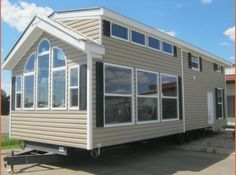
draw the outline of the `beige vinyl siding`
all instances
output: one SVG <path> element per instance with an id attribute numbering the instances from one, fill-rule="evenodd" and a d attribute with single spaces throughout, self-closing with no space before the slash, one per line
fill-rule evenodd
<path id="1" fill-rule="evenodd" d="M 136 79 L 135 68 L 138 68 L 153 71 L 181 76 L 181 68 L 180 49 L 178 49 L 178 58 L 164 54 L 160 52 L 152 50 L 148 48 L 140 46 L 108 37 L 104 36 L 102 42 L 106 49 L 106 53 L 102 60 L 107 63 L 110 63 L 127 66 L 134 68 L 134 89 L 136 89 Z M 93 146 L 96 147 L 100 144 L 103 146 L 107 146 L 135 141 L 167 135 L 183 132 L 183 120 L 166 122 L 158 122 L 147 124 L 133 124 L 126 126 L 105 127 L 107 128 L 99 127 L 98 129 L 96 126 L 96 78 L 95 69 L 96 61 L 102 61 L 100 60 L 95 60 L 93 63 L 93 104 Z M 136 105 L 134 105 L 134 116 L 136 119 Z M 134 99 L 136 96 L 134 93 Z"/>
<path id="2" fill-rule="evenodd" d="M 48 110 L 23 110 L 18 111 L 12 111 L 11 120 L 11 134 L 13 138 L 15 138 L 28 141 L 32 141 L 51 144 L 73 147 L 80 148 L 86 148 L 87 144 L 87 111 L 75 110 Z M 56 38 L 45 33 L 43 33 L 39 38 L 33 45 L 13 70 L 13 76 L 18 75 L 22 75 L 25 63 L 28 57 L 32 52 L 37 50 L 38 43 L 44 38 L 47 38 L 50 42 L 52 46 L 58 47 L 62 49 L 67 59 L 67 84 L 69 80 L 68 73 L 69 67 L 77 65 L 86 63 L 86 55 L 82 52 L 66 43 Z M 67 93 L 67 107 L 68 105 L 68 97 L 69 93 Z M 67 92 L 69 92 L 69 88 L 67 86 Z M 50 102 L 51 97 L 49 97 L 49 106 Z M 36 92 L 34 91 L 34 92 L 36 96 Z M 51 79 L 48 80 L 51 82 Z"/>
<path id="3" fill-rule="evenodd" d="M 100 43 L 100 20 L 98 19 L 86 19 L 82 20 L 73 20 L 63 21 L 63 24 L 67 26 L 71 29 L 72 29 L 77 32 L 81 34 L 81 33 L 85 35 L 95 41 L 99 43 Z"/>
<path id="4" fill-rule="evenodd" d="M 206 60 L 204 55 L 199 54 L 194 52 L 191 52 L 193 55 L 202 57 L 202 72 L 197 71 L 195 70 L 189 69 L 188 64 L 188 52 L 183 52 L 184 64 L 184 84 L 185 98 L 186 130 L 189 130 L 201 128 L 208 127 L 208 117 L 207 94 L 208 90 L 213 92 L 214 110 L 215 108 L 215 88 L 221 88 L 225 89 L 225 78 L 224 74 L 218 73 L 213 70 L 213 63 Z M 226 124 L 226 119 L 215 120 L 215 129 L 219 129 Z M 195 80 L 194 78 L 195 75 Z"/>

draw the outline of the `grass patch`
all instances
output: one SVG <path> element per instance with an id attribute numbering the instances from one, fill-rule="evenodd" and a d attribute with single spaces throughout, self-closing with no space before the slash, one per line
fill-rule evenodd
<path id="1" fill-rule="evenodd" d="M 14 139 L 12 139 L 7 136 L 2 136 L 2 140 L 1 144 L 2 150 L 11 149 L 19 148 L 21 143 L 21 141 Z"/>

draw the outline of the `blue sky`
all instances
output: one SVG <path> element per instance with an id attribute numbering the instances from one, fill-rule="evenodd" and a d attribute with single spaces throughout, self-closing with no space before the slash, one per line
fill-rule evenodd
<path id="1" fill-rule="evenodd" d="M 234 62 L 234 45 L 235 41 L 234 32 L 235 28 L 234 21 L 234 0 L 170 0 L 89 0 L 38 0 L 2 0 L 2 60 L 6 56 L 16 41 L 20 36 L 30 19 L 36 14 L 48 14 L 54 11 L 73 9 L 96 7 L 106 7 L 149 25 L 167 32 L 172 35 L 204 49 L 217 55 L 231 62 Z M 10 76 L 11 76 L 10 72 L 3 70 L 2 73 L 2 88 L 9 93 Z"/>

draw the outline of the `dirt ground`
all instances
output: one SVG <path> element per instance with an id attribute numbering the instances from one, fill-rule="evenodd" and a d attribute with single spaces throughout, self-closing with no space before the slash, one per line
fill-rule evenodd
<path id="1" fill-rule="evenodd" d="M 15 174 L 26 175 L 89 175 L 94 174 L 111 175 L 123 175 L 127 174 L 132 175 L 180 175 L 234 175 L 234 140 L 231 132 L 224 132 L 216 134 L 210 136 L 206 136 L 194 141 L 178 146 L 165 139 L 160 139 L 130 144 L 109 148 L 103 149 L 99 158 L 94 160 L 90 157 L 88 152 L 79 152 L 72 158 L 65 159 L 62 163 L 47 165 L 43 164 L 39 165 L 35 164 L 31 165 L 23 165 L 15 166 Z M 10 174 L 6 171 L 10 168 L 3 168 L 2 174 Z M 5 155 L 9 154 L 9 150 L 3 154 Z"/>

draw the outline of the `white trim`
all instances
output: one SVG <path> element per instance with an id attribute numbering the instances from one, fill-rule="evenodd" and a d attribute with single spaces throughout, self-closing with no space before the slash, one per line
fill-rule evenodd
<path id="1" fill-rule="evenodd" d="M 46 38 L 43 38 L 43 40 L 42 38 L 38 44 L 37 48 L 37 52 L 38 56 L 46 55 L 49 54 L 51 46 L 51 45 L 50 41 Z M 43 41 L 47 41 L 49 45 L 49 50 L 39 53 L 39 47 Z"/>
<path id="2" fill-rule="evenodd" d="M 67 84 L 68 86 L 67 81 L 67 58 L 64 52 L 61 48 L 54 46 L 51 49 L 52 52 L 51 57 L 51 71 L 50 75 L 51 74 L 50 78 L 51 80 L 51 104 L 50 102 L 51 106 L 51 110 L 66 110 L 67 108 Z M 53 107 L 53 74 L 56 72 L 60 72 L 63 71 L 65 72 L 65 81 L 64 79 L 65 83 L 64 85 L 65 87 L 65 97 L 64 101 L 65 101 L 64 107 Z M 54 67 L 54 49 L 56 49 L 63 53 L 64 58 L 65 62 L 65 66 L 57 67 L 54 68 L 53 65 Z"/>
<path id="3" fill-rule="evenodd" d="M 136 120 L 137 124 L 144 124 L 151 123 L 160 122 L 160 107 L 159 92 L 160 92 L 159 87 L 159 73 L 157 72 L 141 69 L 137 68 L 136 71 L 136 100 L 135 98 L 136 102 Z M 157 115 L 155 120 L 139 121 L 138 118 L 138 98 L 153 98 L 157 99 Z M 157 79 L 157 85 L 156 83 L 157 89 L 157 93 L 152 95 L 139 95 L 138 92 L 138 71 L 143 72 L 155 74 Z"/>
<path id="4" fill-rule="evenodd" d="M 119 24 L 112 22 L 110 22 L 110 36 L 113 38 L 118 39 L 122 41 L 129 42 L 129 28 Z M 127 29 L 127 39 L 121 38 L 112 34 L 112 24 L 114 24 L 122 27 Z"/>
<path id="5" fill-rule="evenodd" d="M 222 70 L 221 65 L 217 64 L 216 63 L 217 67 L 216 72 L 221 73 L 222 73 Z"/>
<path id="6" fill-rule="evenodd" d="M 36 52 L 37 51 L 32 52 L 25 63 L 23 73 L 23 101 L 22 99 L 23 103 L 23 110 L 34 110 L 35 108 L 35 87 L 36 89 L 35 84 L 36 86 L 35 80 L 36 76 L 35 75 L 36 65 L 37 67 L 36 63 L 37 59 Z M 33 80 L 34 78 L 33 83 L 33 106 L 29 108 L 27 107 L 25 107 L 25 77 L 31 77 L 29 76 L 33 76 Z M 31 72 L 29 72 L 25 73 L 25 69 L 27 64 L 29 60 L 34 54 L 34 70 Z"/>
<path id="7" fill-rule="evenodd" d="M 181 76 L 182 82 L 181 80 L 182 86 L 181 85 L 182 91 L 182 107 L 181 111 L 182 110 L 183 126 L 183 132 L 186 132 L 186 125 L 185 121 L 186 123 L 185 116 L 185 93 L 184 78 L 184 64 L 182 48 L 180 48 L 181 50 L 180 55 L 181 53 Z"/>
<path id="8" fill-rule="evenodd" d="M 8 120 L 9 128 L 8 127 L 9 134 L 9 138 L 11 138 L 12 134 L 11 135 L 11 130 L 12 122 L 11 124 L 12 118 L 12 94 L 13 96 L 12 91 L 12 84 L 13 84 L 12 80 L 13 76 L 11 74 L 10 92 L 10 100 L 9 104 L 10 102 L 9 107 L 9 122 Z"/>
<path id="9" fill-rule="evenodd" d="M 75 65 L 77 66 L 73 66 L 69 67 L 68 72 L 68 80 L 69 78 L 68 85 L 68 109 L 73 110 L 79 110 L 79 106 L 80 106 L 79 102 L 80 94 L 80 65 Z M 71 106 L 71 90 L 73 89 L 77 89 L 78 93 L 78 106 Z M 71 86 L 71 70 L 73 69 L 77 69 L 78 71 L 78 81 L 77 79 L 78 83 L 77 86 Z"/>
<path id="10" fill-rule="evenodd" d="M 104 83 L 103 89 L 104 93 L 103 98 L 103 104 L 104 108 L 103 111 L 104 111 L 103 120 L 104 127 L 115 127 L 122 126 L 133 125 L 135 124 L 134 113 L 134 89 L 133 91 L 134 85 L 133 87 L 134 79 L 133 75 L 134 73 L 133 69 L 134 68 L 125 66 L 109 63 L 104 63 L 103 70 L 103 85 Z M 122 123 L 112 124 L 106 124 L 105 121 L 105 98 L 106 96 L 119 97 L 126 97 L 131 98 L 131 106 L 132 110 L 131 115 L 131 122 Z M 107 66 L 118 67 L 120 68 L 127 69 L 131 70 L 131 94 L 113 94 L 107 95 L 110 93 L 106 93 L 105 90 L 105 67 Z"/>
<path id="11" fill-rule="evenodd" d="M 92 56 L 89 52 L 87 55 L 87 150 L 89 150 L 93 149 L 93 101 L 92 103 L 93 95 L 93 60 Z"/>
<path id="12" fill-rule="evenodd" d="M 161 47 L 162 51 L 161 49 L 162 53 L 169 55 L 174 56 L 174 51 L 173 44 L 170 43 L 166 41 L 161 41 L 161 45 L 162 45 Z M 172 53 L 167 52 L 163 50 L 163 44 L 163 43 L 167 43 L 167 44 L 171 45 L 172 49 Z"/>
<path id="13" fill-rule="evenodd" d="M 163 110 L 162 111 L 161 120 L 162 122 L 175 121 L 179 120 L 179 92 L 178 87 L 179 89 L 178 80 L 178 76 L 176 75 L 168 74 L 164 73 L 160 73 L 160 82 L 161 98 L 161 104 L 162 102 L 163 97 L 165 99 L 176 99 L 177 103 L 177 118 L 165 119 L 163 119 Z M 172 96 L 163 96 L 162 87 L 162 75 L 166 75 L 168 76 L 175 77 L 177 82 L 176 92 L 177 96 L 176 97 Z M 160 106 L 162 106 L 162 110 L 163 109 L 163 105 Z"/>
<path id="14" fill-rule="evenodd" d="M 15 85 L 16 83 L 15 88 L 15 110 L 22 110 L 22 92 L 23 88 L 22 75 L 19 75 L 15 76 L 16 78 L 15 82 L 16 80 Z M 21 107 L 19 108 L 17 108 L 17 94 L 20 94 L 21 96 Z M 20 87 L 21 85 L 21 90 L 19 91 L 17 91 L 17 86 L 18 88 L 17 83 L 17 78 L 20 78 L 21 82 Z"/>
<path id="15" fill-rule="evenodd" d="M 51 54 L 52 56 L 51 51 L 52 53 L 51 45 L 49 40 L 45 38 L 46 39 L 42 39 L 41 41 L 46 40 L 49 42 L 49 52 L 46 53 L 42 55 L 43 54 L 39 55 L 38 54 L 38 47 L 37 50 L 37 54 L 36 75 L 37 77 L 36 82 L 35 86 L 36 84 L 36 109 L 39 110 L 49 110 L 50 106 L 50 84 L 51 68 Z M 38 75 L 39 71 L 38 69 L 39 63 L 38 65 L 39 61 L 40 56 L 42 59 L 42 56 L 48 56 L 48 102 L 47 100 L 48 104 L 47 107 L 43 107 L 43 108 L 38 106 Z M 39 47 L 40 42 L 38 45 Z"/>

